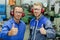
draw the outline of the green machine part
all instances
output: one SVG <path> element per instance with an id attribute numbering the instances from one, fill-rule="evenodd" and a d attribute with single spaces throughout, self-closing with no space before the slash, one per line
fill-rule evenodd
<path id="1" fill-rule="evenodd" d="M 25 15 L 22 19 L 25 23 L 28 23 L 29 21 L 29 17 L 28 13 L 29 13 L 25 7 L 24 11 Z"/>
<path id="2" fill-rule="evenodd" d="M 24 11 L 25 15 L 22 19 L 24 22 L 28 24 L 30 21 L 34 16 L 30 15 L 29 11 L 27 11 L 29 10 L 25 8 Z"/>

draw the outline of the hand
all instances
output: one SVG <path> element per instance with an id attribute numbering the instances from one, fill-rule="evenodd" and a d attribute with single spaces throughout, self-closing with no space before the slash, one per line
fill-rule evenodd
<path id="1" fill-rule="evenodd" d="M 17 34 L 18 32 L 18 28 L 15 28 L 14 25 L 15 24 L 13 24 L 11 29 L 8 33 L 9 36 L 13 36 Z"/>
<path id="2" fill-rule="evenodd" d="M 43 23 L 42 26 L 40 29 L 40 33 L 44 35 L 46 35 L 46 31 L 43 26 Z"/>

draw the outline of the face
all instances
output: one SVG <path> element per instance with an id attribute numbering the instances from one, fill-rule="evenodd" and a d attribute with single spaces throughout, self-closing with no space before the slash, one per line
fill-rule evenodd
<path id="1" fill-rule="evenodd" d="M 37 5 L 39 6 L 34 5 L 33 7 L 34 13 L 35 18 L 36 17 L 40 16 L 41 12 L 41 6 Z"/>
<path id="2" fill-rule="evenodd" d="M 14 17 L 16 20 L 20 20 L 21 16 L 22 18 L 23 9 L 20 7 L 15 7 L 14 12 Z"/>

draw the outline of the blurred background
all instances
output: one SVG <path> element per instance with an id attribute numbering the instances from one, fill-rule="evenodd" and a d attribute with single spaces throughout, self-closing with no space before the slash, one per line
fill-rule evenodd
<path id="1" fill-rule="evenodd" d="M 0 0 L 0 31 L 1 31 L 3 23 L 7 21 L 7 20 L 11 18 L 11 17 L 10 13 L 14 6 L 15 5 L 22 5 L 22 6 L 24 10 L 25 15 L 22 19 L 26 24 L 27 25 L 25 35 L 24 40 L 28 40 L 29 34 L 29 23 L 30 21 L 34 16 L 31 15 L 31 8 L 33 3 L 37 2 L 41 2 L 43 5 L 43 10 L 44 8 L 43 12 L 43 16 L 44 15 L 50 20 L 51 20 L 52 23 L 54 28 L 56 31 L 56 38 L 53 40 L 60 40 L 60 0 Z"/>

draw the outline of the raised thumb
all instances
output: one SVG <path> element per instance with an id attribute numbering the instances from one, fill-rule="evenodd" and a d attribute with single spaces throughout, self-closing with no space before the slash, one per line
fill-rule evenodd
<path id="1" fill-rule="evenodd" d="M 15 26 L 14 22 L 12 25 L 12 28 L 16 28 L 13 26 Z"/>
<path id="2" fill-rule="evenodd" d="M 42 23 L 41 28 L 44 28 Z"/>

